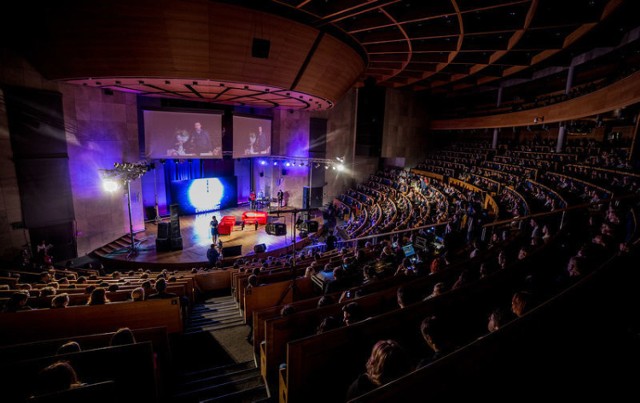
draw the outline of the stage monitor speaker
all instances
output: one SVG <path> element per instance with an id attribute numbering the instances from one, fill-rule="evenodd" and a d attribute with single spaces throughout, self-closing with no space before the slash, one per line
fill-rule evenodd
<path id="1" fill-rule="evenodd" d="M 281 235 L 286 235 L 286 225 L 283 223 L 270 223 L 272 224 L 267 224 L 265 229 L 266 229 L 267 234 L 280 236 Z"/>
<path id="2" fill-rule="evenodd" d="M 176 238 L 171 238 L 170 241 L 171 246 L 171 250 L 182 250 L 183 248 L 183 246 L 182 237 L 178 237 Z"/>
<path id="3" fill-rule="evenodd" d="M 159 222 L 157 228 L 157 238 L 160 239 L 169 239 L 171 234 L 171 223 L 167 222 Z"/>
<path id="4" fill-rule="evenodd" d="M 266 244 L 262 243 L 263 244 L 258 244 L 254 246 L 254 253 L 262 253 L 266 252 Z"/>
<path id="5" fill-rule="evenodd" d="M 252 57 L 257 58 L 267 59 L 269 57 L 270 47 L 270 40 L 263 39 L 257 38 L 253 38 L 252 47 Z"/>
<path id="6" fill-rule="evenodd" d="M 169 239 L 165 238 L 160 238 L 156 239 L 156 250 L 157 252 L 161 252 L 170 251 L 171 249 L 171 242 Z"/>
<path id="7" fill-rule="evenodd" d="M 230 257 L 241 256 L 242 254 L 242 245 L 234 245 L 236 246 L 223 247 L 222 252 L 224 258 Z"/>

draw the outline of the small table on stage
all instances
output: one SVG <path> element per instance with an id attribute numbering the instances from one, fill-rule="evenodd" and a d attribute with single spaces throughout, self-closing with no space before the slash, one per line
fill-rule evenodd
<path id="1" fill-rule="evenodd" d="M 260 199 L 256 199 L 256 209 L 260 210 L 266 207 L 269 207 L 270 203 L 270 199 L 268 198 L 262 198 Z"/>

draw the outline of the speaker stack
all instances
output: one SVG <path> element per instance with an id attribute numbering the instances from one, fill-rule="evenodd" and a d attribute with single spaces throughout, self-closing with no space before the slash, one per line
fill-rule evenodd
<path id="1" fill-rule="evenodd" d="M 262 243 L 263 244 L 258 244 L 254 246 L 254 253 L 262 253 L 266 252 L 266 244 Z"/>
<path id="2" fill-rule="evenodd" d="M 158 222 L 156 244 L 156 251 L 160 252 L 174 250 L 183 250 L 183 243 L 181 235 L 178 210 L 178 205 L 170 205 L 170 222 Z"/>

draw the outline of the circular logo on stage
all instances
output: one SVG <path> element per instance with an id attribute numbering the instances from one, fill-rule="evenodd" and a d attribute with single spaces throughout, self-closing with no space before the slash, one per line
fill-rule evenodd
<path id="1" fill-rule="evenodd" d="M 224 188 L 219 179 L 215 178 L 195 179 L 189 188 L 188 195 L 189 201 L 194 208 L 196 213 L 214 210 L 216 210 L 220 208 L 221 201 L 224 195 Z"/>

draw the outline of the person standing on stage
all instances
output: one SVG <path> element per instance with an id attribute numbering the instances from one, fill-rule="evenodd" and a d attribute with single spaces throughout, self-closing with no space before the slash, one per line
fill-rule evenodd
<path id="1" fill-rule="evenodd" d="M 251 210 L 256 210 L 256 195 L 255 191 L 252 190 L 249 195 L 250 205 Z"/>
<path id="2" fill-rule="evenodd" d="M 283 207 L 283 202 L 284 194 L 282 190 L 280 188 L 277 193 L 278 205 L 279 207 Z"/>
<path id="3" fill-rule="evenodd" d="M 216 216 L 213 216 L 211 221 L 210 224 L 211 231 L 212 241 L 214 244 L 217 242 L 218 238 L 218 222 Z"/>

